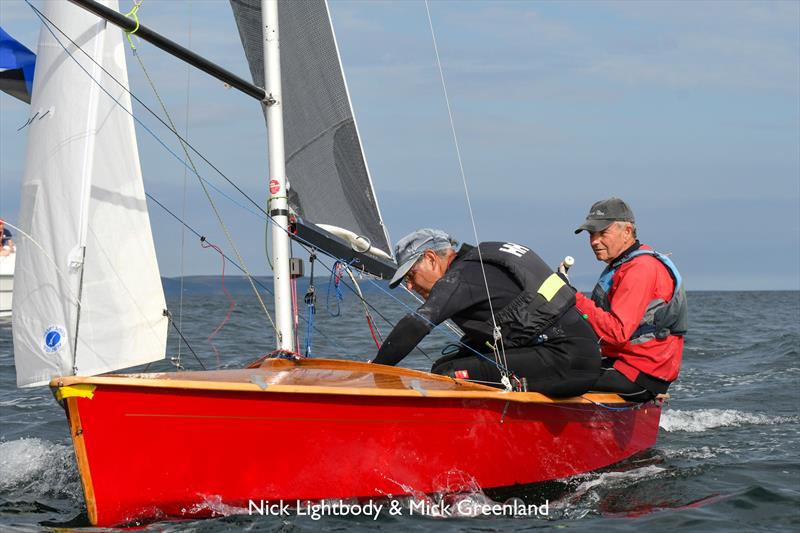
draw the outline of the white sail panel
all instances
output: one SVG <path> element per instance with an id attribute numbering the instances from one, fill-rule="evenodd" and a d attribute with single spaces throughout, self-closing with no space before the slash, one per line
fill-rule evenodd
<path id="1" fill-rule="evenodd" d="M 68 2 L 46 2 L 45 15 L 80 47 L 80 51 L 55 29 L 55 36 L 43 26 L 40 37 L 32 99 L 25 173 L 23 177 L 20 226 L 34 240 L 18 239 L 13 318 L 13 333 L 18 387 L 46 384 L 52 377 L 75 374 L 92 375 L 158 360 L 165 356 L 167 320 L 162 314 L 166 306 L 158 269 L 145 197 L 132 118 L 130 96 L 112 77 L 128 88 L 123 32 Z M 116 0 L 104 2 L 117 10 Z M 83 52 L 102 65 L 108 75 Z"/>

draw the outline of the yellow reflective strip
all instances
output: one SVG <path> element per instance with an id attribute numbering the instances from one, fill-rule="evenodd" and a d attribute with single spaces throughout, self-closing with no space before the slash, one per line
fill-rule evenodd
<path id="1" fill-rule="evenodd" d="M 84 397 L 92 400 L 96 386 L 89 384 L 76 384 L 76 385 L 60 387 L 56 393 L 56 399 L 60 401 L 66 398 L 73 397 Z"/>
<path id="2" fill-rule="evenodd" d="M 538 289 L 537 292 L 543 296 L 548 302 L 551 301 L 560 288 L 564 286 L 565 282 L 555 273 L 549 276 L 541 285 Z"/>

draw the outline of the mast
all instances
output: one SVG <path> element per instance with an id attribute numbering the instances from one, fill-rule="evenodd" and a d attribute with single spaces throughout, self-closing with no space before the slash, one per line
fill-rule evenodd
<path id="1" fill-rule="evenodd" d="M 281 350 L 294 351 L 294 338 L 290 278 L 290 242 L 287 230 L 289 222 L 288 200 L 286 185 L 280 61 L 280 53 L 278 19 L 278 0 L 262 0 L 262 22 L 264 45 L 264 72 L 266 97 L 264 101 L 268 126 L 269 192 L 268 210 L 272 220 L 272 244 L 275 308 L 277 332 L 277 349 Z"/>

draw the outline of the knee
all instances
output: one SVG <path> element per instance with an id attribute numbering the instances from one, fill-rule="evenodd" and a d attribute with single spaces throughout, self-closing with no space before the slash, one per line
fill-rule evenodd
<path id="1" fill-rule="evenodd" d="M 451 377 L 454 377 L 454 370 L 451 362 L 447 361 L 442 362 L 438 361 L 433 363 L 430 372 L 439 375 L 443 375 Z"/>

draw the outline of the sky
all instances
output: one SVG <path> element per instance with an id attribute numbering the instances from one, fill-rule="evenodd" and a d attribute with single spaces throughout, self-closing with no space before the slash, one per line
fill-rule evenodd
<path id="1" fill-rule="evenodd" d="M 554 267 L 566 254 L 576 257 L 572 278 L 581 290 L 589 290 L 604 265 L 594 259 L 585 233 L 573 235 L 594 201 L 612 196 L 624 198 L 634 210 L 640 239 L 674 258 L 690 290 L 800 290 L 800 1 L 635 2 L 433 1 L 429 2 L 477 229 L 476 240 L 469 213 L 423 1 L 330 1 L 330 8 L 355 114 L 381 210 L 393 242 L 418 227 L 441 227 L 462 242 L 501 240 L 527 244 Z M 266 198 L 266 130 L 258 103 L 141 41 L 138 52 L 175 121 L 194 146 L 259 202 Z M 138 15 L 142 23 L 249 80 L 249 75 L 229 4 L 219 0 L 146 0 Z M 146 190 L 231 254 L 194 177 L 156 139 L 137 127 Z M 25 154 L 25 130 L 17 131 L 28 119 L 29 106 L 0 93 L 0 216 L 16 224 Z M 221 262 L 156 205 L 149 203 L 161 275 L 220 274 Z M 263 220 L 220 195 L 216 199 L 251 272 L 267 274 Z M 0 26 L 35 52 L 39 22 L 23 0 L 0 0 Z M 154 108 L 157 101 L 137 61 L 127 54 L 132 91 Z M 156 135 L 178 154 L 179 146 L 163 129 Z M 222 180 L 202 166 L 200 174 L 224 189 Z M 133 110 L 149 127 L 154 124 L 142 108 Z M 123 0 L 119 11 L 127 12 L 133 3 Z"/>

